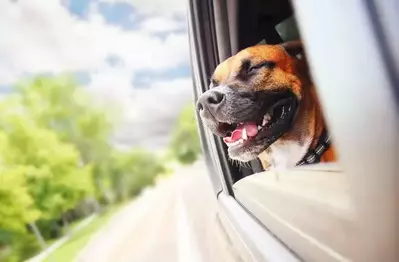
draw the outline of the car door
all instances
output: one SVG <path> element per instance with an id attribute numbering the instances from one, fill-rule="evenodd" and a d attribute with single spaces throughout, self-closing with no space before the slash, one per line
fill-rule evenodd
<path id="1" fill-rule="evenodd" d="M 304 44 L 311 71 L 333 141 L 338 153 L 338 163 L 326 165 L 311 165 L 282 172 L 263 172 L 258 161 L 254 161 L 246 168 L 235 167 L 228 161 L 223 143 L 207 131 L 199 120 L 199 128 L 210 175 L 220 206 L 220 221 L 233 248 L 246 261 L 399 261 L 398 200 L 398 135 L 399 131 L 398 110 L 399 63 L 398 32 L 394 29 L 398 19 L 393 10 L 399 11 L 397 1 L 291 1 L 250 1 L 230 0 L 200 1 L 190 0 L 189 5 L 189 31 L 192 54 L 195 98 L 208 88 L 208 78 L 218 63 L 243 48 L 260 43 L 276 44 L 291 39 L 301 38 Z"/>

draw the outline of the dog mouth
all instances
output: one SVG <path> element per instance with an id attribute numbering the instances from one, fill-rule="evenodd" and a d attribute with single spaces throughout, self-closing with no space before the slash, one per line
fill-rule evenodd
<path id="1" fill-rule="evenodd" d="M 290 129 L 296 114 L 298 101 L 294 95 L 288 94 L 277 100 L 271 105 L 260 111 L 257 117 L 242 122 L 227 124 L 226 129 L 228 130 L 223 138 L 223 140 L 229 149 L 229 153 L 232 158 L 241 158 L 237 156 L 247 153 L 259 154 L 263 151 Z M 249 152 L 257 149 L 261 152 Z"/>

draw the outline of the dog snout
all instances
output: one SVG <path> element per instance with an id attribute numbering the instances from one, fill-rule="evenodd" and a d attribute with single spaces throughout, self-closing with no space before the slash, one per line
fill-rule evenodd
<path id="1" fill-rule="evenodd" d="M 197 109 L 200 113 L 202 111 L 206 112 L 210 112 L 213 115 L 217 112 L 219 108 L 223 103 L 225 99 L 225 95 L 221 91 L 212 89 L 203 93 L 199 98 L 196 105 Z"/>

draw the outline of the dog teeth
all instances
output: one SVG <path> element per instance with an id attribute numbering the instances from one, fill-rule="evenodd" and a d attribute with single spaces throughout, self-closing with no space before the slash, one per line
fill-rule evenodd
<path id="1" fill-rule="evenodd" d="M 242 139 L 247 140 L 248 138 L 246 129 L 244 127 L 242 134 Z"/>
<path id="2" fill-rule="evenodd" d="M 228 147 L 231 147 L 236 145 L 240 142 L 238 141 L 237 141 L 230 143 L 226 143 Z"/>
<path id="3" fill-rule="evenodd" d="M 262 129 L 262 126 L 260 125 L 258 125 L 258 130 Z"/>
<path id="4" fill-rule="evenodd" d="M 269 114 L 266 114 L 266 116 L 265 114 L 262 122 L 262 126 L 264 126 L 270 121 L 271 117 Z"/>
<path id="5" fill-rule="evenodd" d="M 262 125 L 263 126 L 265 126 L 266 125 L 268 121 L 264 119 L 263 118 Z"/>
<path id="6" fill-rule="evenodd" d="M 242 138 L 234 142 L 228 143 L 226 143 L 228 147 L 230 147 L 238 145 L 244 142 L 244 141 Z"/>

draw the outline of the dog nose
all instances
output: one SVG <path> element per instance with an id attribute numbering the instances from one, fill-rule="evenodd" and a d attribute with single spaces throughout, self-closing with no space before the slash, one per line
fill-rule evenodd
<path id="1" fill-rule="evenodd" d="M 224 94 L 219 91 L 211 89 L 203 93 L 199 98 L 196 106 L 198 111 L 204 110 L 207 109 L 211 112 L 213 113 L 223 101 L 225 96 L 224 95 Z"/>

